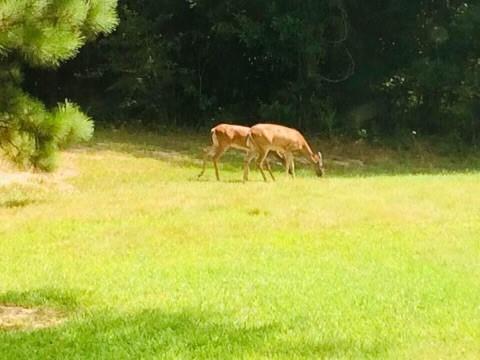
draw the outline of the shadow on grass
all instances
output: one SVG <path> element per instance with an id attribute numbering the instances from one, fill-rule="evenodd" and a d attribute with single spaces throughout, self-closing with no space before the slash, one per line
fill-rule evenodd
<path id="1" fill-rule="evenodd" d="M 186 134 L 174 133 L 154 133 L 150 132 L 128 133 L 124 130 L 114 131 L 98 130 L 94 141 L 91 145 L 94 150 L 116 151 L 140 158 L 149 158 L 166 161 L 179 166 L 191 166 L 200 165 L 203 155 L 203 148 L 210 145 L 211 141 L 207 135 L 203 137 L 197 134 L 185 133 Z"/>
<path id="2" fill-rule="evenodd" d="M 104 131 L 100 130 L 96 136 L 95 141 L 91 144 L 91 148 L 98 151 L 113 151 L 123 153 L 138 158 L 147 158 L 165 161 L 175 166 L 196 168 L 192 176 L 187 179 L 190 181 L 206 181 L 211 182 L 214 175 L 214 169 L 211 159 L 207 163 L 206 175 L 198 180 L 198 174 L 200 173 L 204 155 L 203 148 L 211 145 L 211 141 L 210 134 L 187 133 L 183 134 L 177 133 L 164 134 L 148 133 L 131 133 L 129 134 L 124 131 Z M 239 150 L 229 149 L 222 157 L 219 162 L 221 171 L 238 172 L 240 178 L 221 182 L 230 182 L 241 183 L 243 174 L 243 165 L 245 153 Z M 281 163 L 272 161 L 273 166 L 278 169 L 281 168 Z M 258 171 L 255 165 L 252 162 L 251 170 Z"/>
<path id="3" fill-rule="evenodd" d="M 198 174 L 197 176 L 193 176 L 188 178 L 187 180 L 193 182 L 202 182 L 206 183 L 217 182 L 217 181 L 214 176 L 211 178 L 204 177 L 198 178 Z M 228 183 L 237 184 L 245 183 L 242 179 L 238 178 L 240 179 L 225 179 L 227 180 L 222 179 L 218 182 L 224 183 Z"/>
<path id="4" fill-rule="evenodd" d="M 12 209 L 21 208 L 41 203 L 45 201 L 44 194 L 36 188 L 32 186 L 28 185 L 17 184 L 9 184 L 4 187 L 0 188 L 0 208 Z"/>
<path id="5" fill-rule="evenodd" d="M 84 291 L 71 289 L 67 290 L 61 290 L 54 288 L 41 288 L 28 291 L 19 292 L 15 291 L 8 291 L 0 294 L 0 304 L 7 305 L 13 305 L 29 307 L 48 307 L 70 311 L 76 310 L 79 306 L 78 297 L 84 297 L 87 293 Z"/>
<path id="6" fill-rule="evenodd" d="M 341 177 L 392 176 L 399 175 L 471 173 L 480 171 L 480 158 L 477 154 L 444 156 L 436 155 L 430 152 L 420 153 L 413 151 L 395 151 L 391 150 L 387 152 L 383 149 L 362 151 L 362 155 L 357 155 L 362 160 L 340 161 L 334 160 L 347 154 L 351 157 L 356 145 L 345 144 L 343 149 L 337 145 L 327 144 L 322 147 L 324 152 L 326 171 L 326 176 Z M 140 158 L 151 158 L 166 161 L 176 166 L 191 167 L 197 167 L 200 173 L 203 155 L 202 149 L 212 144 L 208 133 L 202 134 L 189 132 L 153 133 L 140 132 L 136 133 L 128 133 L 124 131 L 113 131 L 99 130 L 92 148 L 96 150 L 116 151 Z M 220 160 L 221 171 L 239 172 L 239 176 L 242 176 L 244 152 L 235 150 L 228 150 Z M 314 172 L 304 159 L 296 159 L 297 174 L 301 177 L 315 177 Z M 283 173 L 283 167 L 281 163 L 272 159 L 273 168 L 276 174 Z M 210 160 L 206 171 L 213 173 L 213 167 Z M 257 171 L 256 166 L 251 166 L 251 170 Z M 191 180 L 196 178 L 192 175 Z"/>
<path id="7" fill-rule="evenodd" d="M 238 326 L 216 314 L 189 312 L 165 313 L 155 309 L 124 315 L 104 313 L 92 314 L 65 324 L 59 327 L 30 332 L 0 332 L 0 358 L 30 359 L 34 353 L 36 358 L 157 358 L 161 357 L 172 358 L 218 358 L 216 359 L 251 357 L 317 358 L 349 356 L 354 357 L 374 357 L 386 352 L 386 347 L 381 344 L 371 347 L 355 341 L 337 341 L 333 340 L 323 343 L 300 341 L 282 333 L 281 327 L 275 324 L 251 326 Z"/>
<path id="8" fill-rule="evenodd" d="M 20 208 L 25 207 L 32 204 L 38 203 L 40 201 L 33 199 L 14 199 L 10 200 L 0 201 L 0 207 L 11 208 Z"/>

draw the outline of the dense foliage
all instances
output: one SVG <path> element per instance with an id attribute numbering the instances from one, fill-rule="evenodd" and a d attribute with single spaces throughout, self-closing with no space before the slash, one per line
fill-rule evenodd
<path id="1" fill-rule="evenodd" d="M 304 130 L 326 134 L 353 134 L 372 139 L 388 136 L 437 134 L 467 143 L 477 142 L 480 125 L 480 6 L 477 1 L 439 0 L 400 1 L 346 0 L 143 0 L 120 0 L 119 10 L 121 21 L 118 29 L 113 35 L 87 47 L 58 74 L 34 73 L 30 79 L 48 79 L 57 83 L 61 91 L 88 107 L 96 118 L 110 121 L 158 126 L 208 126 L 219 121 L 229 121 L 250 124 L 259 120 L 276 121 L 296 126 Z M 53 94 L 40 86 L 32 86 L 31 91 L 49 100 Z"/>
<path id="2" fill-rule="evenodd" d="M 25 67 L 55 68 L 63 61 L 73 57 L 87 40 L 93 39 L 96 35 L 111 32 L 117 23 L 116 0 L 1 0 L 0 5 L 0 149 L 10 158 L 20 164 L 27 166 L 31 165 L 46 170 L 52 169 L 55 165 L 56 151 L 59 147 L 90 138 L 93 131 L 92 121 L 78 109 L 76 105 L 64 100 L 52 110 L 21 89 Z M 55 85 L 48 83 L 44 85 L 53 90 Z"/>

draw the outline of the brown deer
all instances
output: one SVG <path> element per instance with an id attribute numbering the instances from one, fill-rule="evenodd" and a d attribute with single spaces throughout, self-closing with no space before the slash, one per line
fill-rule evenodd
<path id="1" fill-rule="evenodd" d="M 233 148 L 247 152 L 250 150 L 247 144 L 247 137 L 251 128 L 245 126 L 226 124 L 219 124 L 211 129 L 212 145 L 203 149 L 204 153 L 202 170 L 198 176 L 199 179 L 205 172 L 207 159 L 210 157 L 212 159 L 214 166 L 217 180 L 220 180 L 218 167 L 217 163 L 220 158 L 228 149 Z M 276 154 L 281 160 L 285 160 L 284 156 L 277 151 Z M 269 161 L 267 159 L 266 164 L 271 174 Z"/>
<path id="2" fill-rule="evenodd" d="M 258 157 L 258 166 L 265 181 L 267 181 L 264 171 L 264 164 L 269 152 L 274 151 L 284 154 L 286 171 L 295 177 L 294 162 L 294 153 L 301 153 L 313 164 L 315 171 L 318 176 L 324 176 L 323 160 L 321 152 L 314 153 L 302 134 L 298 130 L 275 124 L 258 124 L 251 127 L 247 139 L 247 143 L 249 150 L 246 156 L 244 166 L 244 181 L 248 181 L 249 163 L 256 157 Z M 275 180 L 271 172 L 267 162 L 267 167 L 273 180 Z"/>

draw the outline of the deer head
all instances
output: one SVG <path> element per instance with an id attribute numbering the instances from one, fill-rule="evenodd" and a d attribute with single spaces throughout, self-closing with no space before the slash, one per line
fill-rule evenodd
<path id="1" fill-rule="evenodd" d="M 319 153 L 313 155 L 313 162 L 315 171 L 317 175 L 317 176 L 322 177 L 324 174 L 324 172 L 323 157 L 320 151 Z"/>

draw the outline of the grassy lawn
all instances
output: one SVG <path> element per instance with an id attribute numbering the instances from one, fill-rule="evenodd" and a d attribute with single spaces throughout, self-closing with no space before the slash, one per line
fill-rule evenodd
<path id="1" fill-rule="evenodd" d="M 211 165 L 202 181 L 195 180 L 200 168 L 198 150 L 209 141 L 208 136 L 188 135 L 128 135 L 123 132 L 100 132 L 92 145 L 62 154 L 62 169 L 70 175 L 56 182 L 10 184 L 0 188 L 0 304 L 47 307 L 64 313 L 69 319 L 59 326 L 33 331 L 0 331 L 0 359 L 59 358 L 186 358 L 288 358 L 479 359 L 480 351 L 480 173 L 467 169 L 476 167 L 474 160 L 375 152 L 365 147 L 343 149 L 333 143 L 323 148 L 327 162 L 333 152 L 364 160 L 366 166 L 343 168 L 330 163 L 328 176 L 320 180 L 307 168 L 300 168 L 294 181 L 285 176 L 277 165 L 278 182 L 264 184 L 258 171 L 251 171 L 251 183 L 241 184 L 241 155 L 227 155 L 221 165 L 222 182 L 215 182 Z"/>

